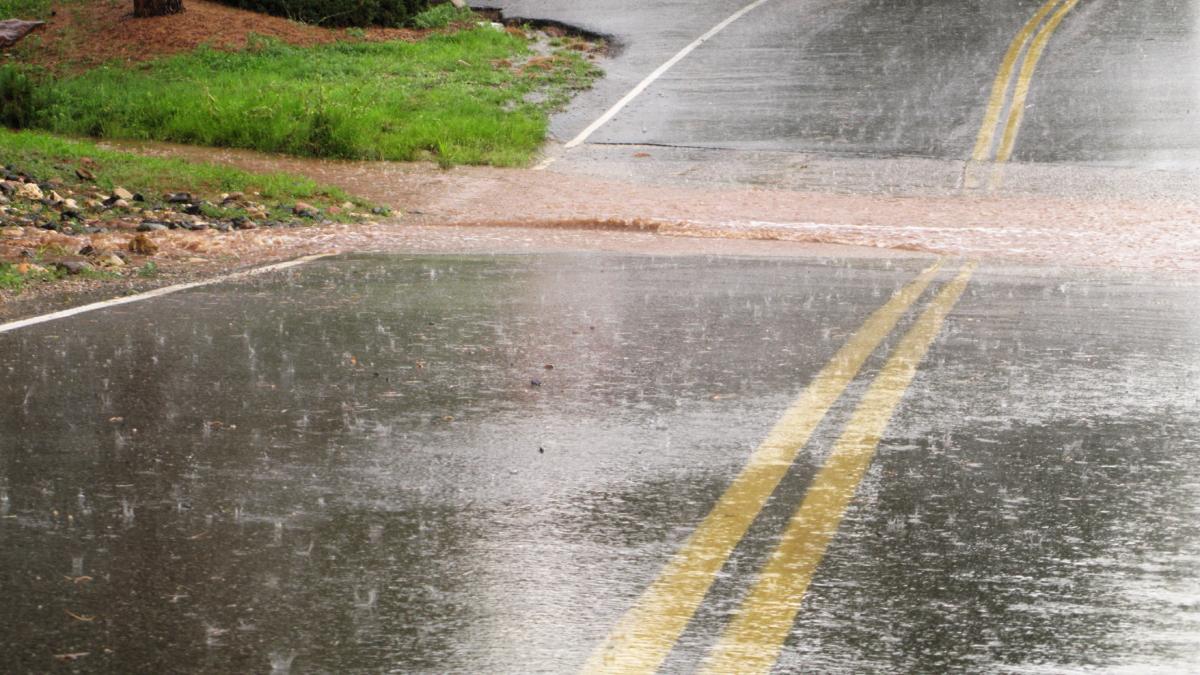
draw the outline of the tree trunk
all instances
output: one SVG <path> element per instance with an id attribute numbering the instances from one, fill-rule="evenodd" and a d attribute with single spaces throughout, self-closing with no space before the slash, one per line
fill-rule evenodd
<path id="1" fill-rule="evenodd" d="M 178 13 L 183 11 L 183 4 L 182 0 L 134 0 L 134 17 L 144 17 L 163 16 Z"/>

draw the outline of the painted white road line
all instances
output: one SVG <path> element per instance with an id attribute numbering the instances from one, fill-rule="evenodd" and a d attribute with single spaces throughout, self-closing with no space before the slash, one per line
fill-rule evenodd
<path id="1" fill-rule="evenodd" d="M 284 262 L 237 272 L 206 280 L 169 286 L 138 294 L 94 303 L 31 318 L 0 324 L 0 334 L 26 327 L 102 309 L 155 298 L 185 290 L 295 267 L 318 259 L 334 255 L 336 253 L 324 253 L 307 256 Z"/>
<path id="2" fill-rule="evenodd" d="M 597 130 L 609 121 L 628 104 L 671 68 L 698 47 L 740 18 L 754 9 L 771 0 L 755 0 L 718 24 L 703 35 L 688 45 L 659 67 L 639 83 L 628 93 L 595 121 L 564 146 L 565 149 L 571 149 L 583 143 Z"/>

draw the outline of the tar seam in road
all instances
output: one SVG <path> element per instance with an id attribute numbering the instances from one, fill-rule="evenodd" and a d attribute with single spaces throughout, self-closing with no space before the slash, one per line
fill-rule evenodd
<path id="1" fill-rule="evenodd" d="M 201 281 L 169 286 L 134 295 L 102 301 L 40 316 L 0 324 L 0 334 L 26 327 L 73 316 L 84 313 L 159 297 L 181 291 L 294 267 L 322 258 L 334 255 L 332 252 L 301 257 L 293 260 L 229 274 Z"/>
<path id="2" fill-rule="evenodd" d="M 851 339 L 840 349 L 781 418 L 694 532 L 591 656 L 584 668 L 584 673 L 621 672 L 653 672 L 661 665 L 682 633 L 720 571 L 823 418 L 853 380 L 867 360 L 934 279 L 942 265 L 940 261 L 929 267 L 872 313 Z"/>
<path id="3" fill-rule="evenodd" d="M 801 503 L 748 595 L 706 665 L 706 673 L 769 673 L 791 629 L 807 589 L 871 461 L 890 420 L 945 319 L 960 298 L 976 266 L 968 262 L 953 281 L 946 285 L 911 327 L 866 392 L 825 463 L 813 479 Z"/>

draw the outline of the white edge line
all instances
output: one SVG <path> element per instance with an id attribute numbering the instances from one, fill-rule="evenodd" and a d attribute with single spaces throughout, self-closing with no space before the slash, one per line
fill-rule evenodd
<path id="1" fill-rule="evenodd" d="M 233 273 L 205 280 L 163 287 L 134 295 L 97 302 L 48 314 L 2 324 L 0 324 L 0 334 L 22 328 L 106 308 L 150 299 L 190 289 L 294 267 L 322 258 L 332 256 L 336 253 L 324 253 L 306 256 L 283 262 Z"/>
<path id="2" fill-rule="evenodd" d="M 770 0 L 755 0 L 720 23 L 700 37 L 685 47 L 640 82 L 629 92 L 595 121 L 564 146 L 567 149 L 573 148 L 585 142 L 588 137 L 610 120 L 651 84 L 676 64 L 698 47 L 747 13 Z"/>

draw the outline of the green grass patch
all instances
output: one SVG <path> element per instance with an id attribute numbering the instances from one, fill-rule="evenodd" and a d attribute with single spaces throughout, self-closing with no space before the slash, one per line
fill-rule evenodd
<path id="1" fill-rule="evenodd" d="M 30 282 L 45 281 L 52 281 L 66 276 L 65 271 L 38 266 L 23 270 L 19 264 L 0 262 L 0 292 L 6 291 L 18 295 Z"/>
<path id="2" fill-rule="evenodd" d="M 18 272 L 16 266 L 8 263 L 0 263 L 0 290 L 5 290 L 15 292 L 21 291 L 27 281 L 27 275 Z"/>
<path id="3" fill-rule="evenodd" d="M 456 7 L 448 1 L 427 9 L 408 20 L 411 27 L 419 29 L 437 29 L 444 28 L 457 22 L 472 21 L 477 20 L 477 16 L 469 9 Z"/>
<path id="4" fill-rule="evenodd" d="M 101 269 L 90 268 L 79 271 L 75 276 L 82 279 L 95 280 L 112 280 L 121 278 L 121 274 L 114 271 Z"/>
<path id="5" fill-rule="evenodd" d="M 49 18 L 53 4 L 52 0 L 0 0 L 0 19 L 10 19 L 39 20 Z"/>
<path id="6" fill-rule="evenodd" d="M 347 200 L 366 205 L 351 198 L 339 189 L 320 185 L 308 178 L 285 173 L 254 173 L 212 164 L 187 162 L 179 159 L 149 157 L 105 149 L 90 142 L 66 139 L 43 133 L 27 131 L 16 132 L 0 129 L 0 155 L 5 163 L 42 178 L 55 177 L 72 181 L 74 172 L 85 158 L 91 161 L 97 187 L 110 190 L 117 186 L 150 194 L 179 191 L 201 194 L 239 191 L 248 193 L 257 192 L 265 199 L 281 201 L 310 201 L 339 203 Z"/>
<path id="7" fill-rule="evenodd" d="M 525 165 L 544 141 L 550 110 L 562 105 L 574 91 L 588 87 L 600 71 L 579 53 L 566 49 L 521 65 L 532 56 L 526 39 L 487 27 L 480 27 L 415 42 L 348 43 L 301 49 L 260 38 L 246 51 L 230 52 L 208 49 L 128 67 L 108 66 L 56 79 L 44 75 L 37 83 L 31 113 L 31 126 L 69 135 L 170 141 L 213 146 L 238 147 L 306 156 L 404 161 L 430 159 L 445 164 L 489 164 L 507 166 Z"/>

